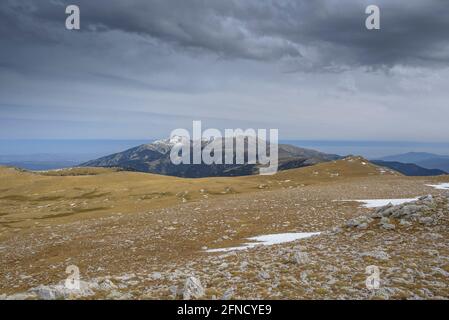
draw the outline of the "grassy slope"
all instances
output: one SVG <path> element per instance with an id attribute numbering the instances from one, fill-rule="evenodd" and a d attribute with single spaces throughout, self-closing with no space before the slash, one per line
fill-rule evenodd
<path id="1" fill-rule="evenodd" d="M 3 227 L 20 227 L 31 226 L 36 223 L 58 223 L 119 213 L 124 214 L 149 211 L 153 209 L 172 206 L 180 203 L 226 196 L 230 194 L 243 194 L 281 188 L 302 186 L 357 177 L 379 175 L 379 168 L 370 164 L 358 157 L 351 160 L 342 160 L 319 164 L 315 166 L 284 171 L 272 176 L 255 176 L 189 179 L 142 173 L 130 172 L 99 168 L 84 168 L 44 172 L 34 172 L 22 171 L 12 168 L 0 167 L 0 222 Z M 390 176 L 396 173 L 387 172 Z"/>

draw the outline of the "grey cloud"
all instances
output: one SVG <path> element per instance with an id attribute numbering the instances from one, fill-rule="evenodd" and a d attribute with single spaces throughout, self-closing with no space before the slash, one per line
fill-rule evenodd
<path id="1" fill-rule="evenodd" d="M 239 58 L 272 61 L 293 60 L 298 68 L 336 68 L 349 66 L 390 67 L 396 64 L 425 65 L 436 65 L 449 62 L 449 18 L 449 7 L 446 0 L 410 0 L 406 1 L 372 0 L 355 1 L 351 0 L 290 0 L 226 0 L 162 0 L 56 1 L 34 2 L 24 1 L 8 1 L 1 11 L 20 16 L 33 17 L 42 23 L 49 22 L 62 26 L 62 8 L 69 3 L 78 3 L 82 12 L 82 25 L 85 32 L 115 30 L 143 35 L 188 51 L 211 53 L 221 58 Z M 381 9 L 381 31 L 369 31 L 364 28 L 365 9 L 368 4 L 378 4 Z M 12 17 L 6 17 L 5 22 L 10 23 Z"/>

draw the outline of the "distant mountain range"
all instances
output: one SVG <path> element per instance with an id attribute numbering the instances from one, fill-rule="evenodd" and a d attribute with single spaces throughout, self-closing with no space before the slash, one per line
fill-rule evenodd
<path id="1" fill-rule="evenodd" d="M 95 154 L 53 154 L 37 153 L 35 154 L 11 155 L 0 155 L 0 165 L 11 166 L 29 170 L 47 170 L 64 168 L 73 167 L 80 163 L 99 155 Z"/>
<path id="2" fill-rule="evenodd" d="M 449 173 L 449 156 L 422 152 L 410 152 L 407 153 L 389 156 L 381 158 L 376 160 L 397 162 L 414 164 L 423 168 L 430 169 L 438 169 Z"/>
<path id="3" fill-rule="evenodd" d="M 217 176 L 234 176 L 251 175 L 257 173 L 260 166 L 247 163 L 248 149 L 245 148 L 245 164 L 215 164 L 209 165 L 204 163 L 196 165 L 183 164 L 175 165 L 170 161 L 170 152 L 175 142 L 169 139 L 155 141 L 155 142 L 141 145 L 130 149 L 81 164 L 81 166 L 92 167 L 118 167 L 129 170 L 167 175 L 173 176 L 195 178 Z M 340 159 L 338 155 L 322 153 L 315 150 L 300 148 L 295 146 L 284 144 L 278 144 L 279 170 L 283 170 L 313 165 L 318 163 Z M 216 141 L 202 141 L 202 149 L 211 143 L 215 143 Z M 233 156 L 235 161 L 236 154 L 234 150 Z M 224 143 L 222 153 L 225 154 Z"/>
<path id="4" fill-rule="evenodd" d="M 170 159 L 170 152 L 175 142 L 165 139 L 142 145 L 81 164 L 86 167 L 117 167 L 129 170 L 159 174 L 174 176 L 195 178 L 217 176 L 234 176 L 251 175 L 258 172 L 259 165 L 246 164 L 219 165 L 215 164 L 209 165 L 205 164 L 193 165 L 186 164 L 174 165 Z M 445 170 L 421 166 L 413 162 L 427 162 L 439 160 L 445 160 L 449 163 L 449 157 L 435 155 L 428 153 L 420 153 L 412 152 L 410 153 L 387 157 L 371 162 L 377 165 L 389 168 L 408 176 L 434 176 L 447 174 Z M 315 150 L 302 148 L 287 144 L 278 144 L 279 158 L 279 170 L 284 170 L 308 166 L 323 162 L 341 159 L 339 155 L 323 153 Z M 202 141 L 202 148 L 210 144 L 217 141 Z M 245 149 L 245 160 L 249 150 Z M 225 154 L 224 146 L 221 153 Z M 234 151 L 234 161 L 236 155 Z"/>
<path id="5" fill-rule="evenodd" d="M 407 176 L 435 176 L 448 174 L 446 172 L 438 169 L 430 169 L 424 168 L 412 163 L 405 163 L 393 161 L 371 160 L 370 162 L 379 166 L 390 168 Z"/>
<path id="6" fill-rule="evenodd" d="M 235 176 L 249 175 L 258 173 L 259 165 L 251 165 L 247 163 L 239 165 L 173 165 L 170 160 L 170 151 L 173 145 L 168 138 L 135 147 L 90 161 L 86 160 L 98 157 L 101 152 L 88 154 L 48 154 L 0 155 L 0 165 L 12 166 L 30 170 L 49 170 L 61 168 L 74 167 L 83 162 L 80 166 L 105 167 L 118 167 L 128 170 L 183 177 Z M 431 176 L 447 174 L 449 170 L 449 156 L 435 154 L 423 152 L 411 152 L 402 154 L 394 155 L 370 161 L 377 165 L 389 168 L 408 176 Z M 288 144 L 279 144 L 279 170 L 284 170 L 308 166 L 323 162 L 344 158 L 335 154 L 329 154 L 306 148 L 299 147 Z M 202 141 L 202 146 L 205 146 L 212 141 Z M 247 149 L 244 156 L 247 157 Z M 132 142 L 127 141 L 128 145 Z"/>

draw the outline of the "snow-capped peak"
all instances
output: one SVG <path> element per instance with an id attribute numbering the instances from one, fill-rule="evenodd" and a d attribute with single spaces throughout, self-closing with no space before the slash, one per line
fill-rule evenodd
<path id="1" fill-rule="evenodd" d="M 177 143 L 182 142 L 185 137 L 179 136 L 177 136 L 177 135 L 170 138 L 163 139 L 157 140 L 150 144 L 155 145 L 163 145 L 172 146 Z"/>

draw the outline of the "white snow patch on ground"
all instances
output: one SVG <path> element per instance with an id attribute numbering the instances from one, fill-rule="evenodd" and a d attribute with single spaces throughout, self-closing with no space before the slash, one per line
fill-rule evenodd
<path id="1" fill-rule="evenodd" d="M 427 186 L 432 187 L 439 190 L 449 190 L 449 183 L 441 183 L 439 184 L 433 185 L 429 184 L 425 186 Z"/>
<path id="2" fill-rule="evenodd" d="M 397 199 L 380 199 L 360 200 L 342 200 L 345 201 L 353 201 L 361 203 L 363 203 L 362 207 L 369 208 L 375 208 L 385 206 L 391 203 L 393 205 L 399 205 L 405 203 L 417 201 L 419 197 L 415 197 L 417 198 Z"/>
<path id="3" fill-rule="evenodd" d="M 260 245 L 264 245 L 268 246 L 272 245 L 285 243 L 290 242 L 297 240 L 306 238 L 320 234 L 320 232 L 311 232 L 309 233 L 289 233 L 273 234 L 257 236 L 249 238 L 247 239 L 256 242 L 250 242 L 243 245 L 242 246 L 225 248 L 211 249 L 205 251 L 207 252 L 225 252 L 239 250 L 245 250 Z"/>

